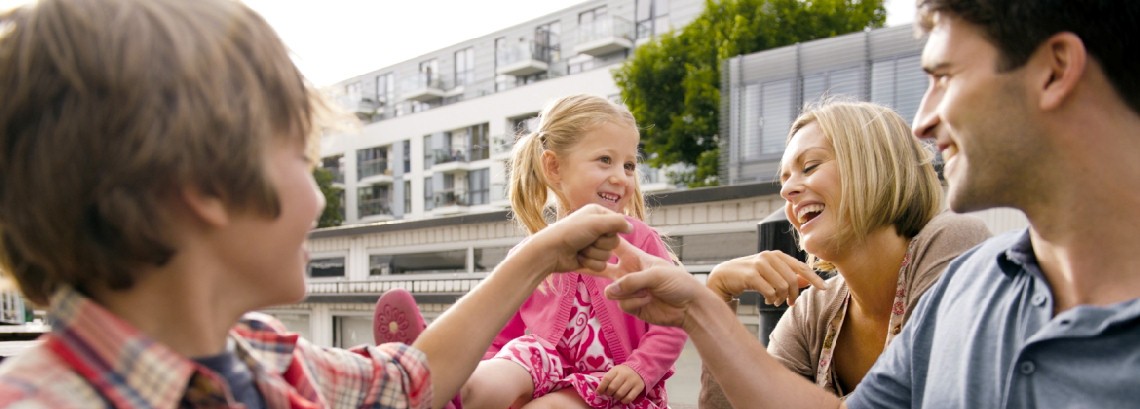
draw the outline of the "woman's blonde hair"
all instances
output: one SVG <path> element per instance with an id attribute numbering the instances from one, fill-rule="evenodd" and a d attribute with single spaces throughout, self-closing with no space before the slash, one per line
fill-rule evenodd
<path id="1" fill-rule="evenodd" d="M 815 104 L 807 106 L 791 127 L 787 140 L 790 142 L 797 132 L 809 124 L 815 123 L 833 148 L 840 178 L 840 198 L 836 215 L 839 231 L 832 242 L 841 245 L 862 242 L 872 230 L 888 225 L 893 226 L 899 235 L 912 239 L 941 209 L 942 188 L 933 165 L 933 152 L 913 136 L 907 122 L 892 109 L 873 103 L 827 98 Z M 822 270 L 834 270 L 834 266 L 809 254 L 809 264 Z"/>
<path id="2" fill-rule="evenodd" d="M 561 210 L 566 204 L 559 201 L 559 209 L 547 210 L 550 187 L 543 170 L 542 157 L 543 151 L 550 150 L 559 158 L 564 158 L 580 141 L 582 136 L 597 126 L 608 122 L 637 129 L 636 122 L 629 110 L 625 107 L 600 96 L 584 94 L 578 94 L 559 98 L 549 103 L 540 114 L 537 129 L 519 138 L 514 147 L 510 164 L 510 182 L 508 192 L 515 220 L 532 234 L 547 226 L 551 218 Z M 625 210 L 627 215 L 643 220 L 646 214 L 646 208 L 639 181 L 639 175 L 635 172 L 634 193 Z"/>

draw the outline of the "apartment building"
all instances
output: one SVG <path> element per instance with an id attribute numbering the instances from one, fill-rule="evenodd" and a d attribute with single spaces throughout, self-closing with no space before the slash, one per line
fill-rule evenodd
<path id="1" fill-rule="evenodd" d="M 642 42 L 692 21 L 704 8 L 703 0 L 592 0 L 395 64 L 339 82 L 326 90 L 334 100 L 358 116 L 362 125 L 352 132 L 327 135 L 321 140 L 322 166 L 333 172 L 336 185 L 343 188 L 344 226 L 317 230 L 310 236 L 309 297 L 301 304 L 275 308 L 270 311 L 318 344 L 343 347 L 371 341 L 371 306 L 379 292 L 396 285 L 410 288 L 425 305 L 430 319 L 471 287 L 524 235 L 507 217 L 506 162 L 516 137 L 534 128 L 537 114 L 546 102 L 558 97 L 582 92 L 620 98 L 611 73 Z M 660 169 L 640 167 L 645 192 L 671 191 Z"/>

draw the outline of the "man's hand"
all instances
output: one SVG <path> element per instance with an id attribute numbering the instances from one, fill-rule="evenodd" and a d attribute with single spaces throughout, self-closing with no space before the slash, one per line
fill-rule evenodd
<path id="1" fill-rule="evenodd" d="M 764 298 L 766 303 L 772 305 L 781 305 L 786 300 L 789 306 L 795 303 L 800 289 L 810 284 L 822 289 L 827 287 L 825 283 L 810 267 L 791 256 L 779 251 L 765 251 L 760 253 L 727 261 L 719 264 L 711 271 L 706 286 L 723 299 L 728 300 L 748 290 L 758 291 Z"/>
<path id="2" fill-rule="evenodd" d="M 617 247 L 620 240 L 616 233 L 629 232 L 632 228 L 623 215 L 616 213 L 597 205 L 587 205 L 543 229 L 527 240 L 517 252 L 527 251 L 547 255 L 543 257 L 553 261 L 550 272 L 572 271 L 579 270 L 604 271 L 611 256 L 611 251 Z"/>
<path id="3" fill-rule="evenodd" d="M 682 268 L 662 259 L 652 256 L 623 240 L 614 251 L 620 261 L 617 265 L 610 265 L 606 270 L 607 275 L 617 280 L 606 288 L 606 297 L 617 301 L 623 310 L 649 323 L 670 326 L 682 326 L 687 308 L 696 296 L 707 290 L 692 275 Z"/>
<path id="4" fill-rule="evenodd" d="M 610 396 L 621 401 L 624 404 L 629 404 L 643 392 L 645 388 L 644 380 L 631 368 L 625 365 L 616 365 L 607 372 L 602 379 L 596 392 L 602 395 Z"/>

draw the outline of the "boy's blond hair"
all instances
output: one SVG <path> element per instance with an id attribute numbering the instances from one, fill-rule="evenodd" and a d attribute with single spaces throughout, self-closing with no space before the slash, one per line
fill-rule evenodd
<path id="1" fill-rule="evenodd" d="M 131 288 L 141 267 L 164 265 L 178 252 L 168 233 L 170 219 L 167 209 L 184 189 L 191 188 L 223 199 L 231 209 L 276 217 L 280 209 L 277 193 L 266 177 L 265 150 L 270 144 L 301 143 L 312 156 L 319 115 L 327 106 L 294 66 L 283 43 L 263 19 L 240 2 L 228 0 L 125 0 L 81 1 L 43 0 L 0 15 L 0 202 L 0 254 L 3 268 L 13 275 L 25 296 L 42 305 L 59 286 Z"/>
<path id="2" fill-rule="evenodd" d="M 859 243 L 873 230 L 883 226 L 893 226 L 899 235 L 912 239 L 941 209 L 942 188 L 933 165 L 933 152 L 912 136 L 910 128 L 900 115 L 891 109 L 874 103 L 851 101 L 835 98 L 827 98 L 816 104 L 807 106 L 793 124 L 788 135 L 788 142 L 800 129 L 815 122 L 833 148 L 839 171 L 841 191 L 836 215 L 839 228 L 834 243 L 845 245 Z M 809 255 L 810 264 L 823 270 L 833 270 L 834 266 Z"/>
<path id="3" fill-rule="evenodd" d="M 557 99 L 549 103 L 540 114 L 538 129 L 520 138 L 513 148 L 510 170 L 508 193 L 515 219 L 532 235 L 548 225 L 547 202 L 550 184 L 545 177 L 541 158 L 544 150 L 551 150 L 558 158 L 564 158 L 580 141 L 583 135 L 595 127 L 605 123 L 612 123 L 637 129 L 635 119 L 627 108 L 596 95 L 578 94 Z M 633 195 L 626 208 L 626 214 L 643 221 L 647 212 L 639 181 L 640 175 L 635 171 Z"/>

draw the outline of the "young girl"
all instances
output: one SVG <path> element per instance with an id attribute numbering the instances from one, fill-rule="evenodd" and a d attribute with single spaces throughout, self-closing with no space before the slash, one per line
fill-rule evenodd
<path id="1" fill-rule="evenodd" d="M 518 407 L 666 408 L 665 380 L 674 373 L 672 366 L 684 346 L 685 336 L 679 329 L 654 326 L 622 312 L 616 303 L 605 298 L 602 291 L 611 280 L 571 272 L 552 278 L 534 292 L 496 338 L 481 363 L 461 391 L 463 406 L 468 409 Z M 646 212 L 638 181 L 637 166 L 639 133 L 629 110 L 600 96 L 574 95 L 555 100 L 541 112 L 538 130 L 521 138 L 514 148 L 509 194 L 516 219 L 533 235 L 548 225 L 547 195 L 552 192 L 556 200 L 553 216 L 559 218 L 591 202 L 626 215 L 635 229 L 622 238 L 649 253 L 667 259 L 671 255 L 657 233 L 641 221 Z"/>

